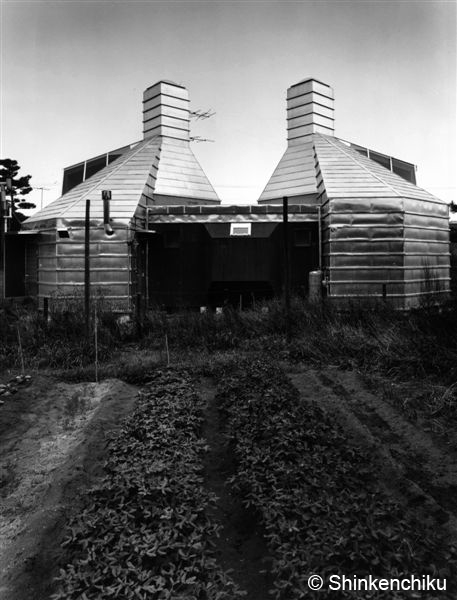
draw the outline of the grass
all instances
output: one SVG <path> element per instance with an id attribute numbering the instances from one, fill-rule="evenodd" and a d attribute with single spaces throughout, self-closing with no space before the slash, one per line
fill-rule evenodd
<path id="1" fill-rule="evenodd" d="M 149 311 L 138 328 L 135 322 L 120 323 L 117 315 L 103 299 L 99 300 L 98 339 L 98 357 L 100 365 L 100 377 L 120 377 L 133 383 L 140 382 L 144 365 L 131 364 L 126 358 L 126 348 L 144 354 L 149 367 L 158 363 L 167 364 L 165 341 L 168 345 L 172 361 L 179 356 L 191 361 L 196 352 L 211 359 L 215 354 L 228 352 L 257 353 L 315 365 L 334 365 L 344 368 L 356 368 L 375 379 L 378 375 L 396 381 L 421 380 L 435 387 L 426 402 L 456 417 L 456 389 L 452 386 L 457 380 L 457 308 L 455 304 L 438 309 L 431 305 L 407 314 L 394 311 L 382 302 L 370 306 L 353 303 L 342 312 L 325 303 L 314 305 L 295 297 L 292 301 L 290 318 L 292 335 L 290 343 L 285 340 L 286 318 L 282 303 L 279 299 L 267 302 L 253 310 L 239 311 L 227 307 L 223 314 L 187 312 L 171 315 L 158 311 Z M 93 336 L 86 340 L 83 329 L 84 317 L 82 298 L 62 299 L 54 304 L 49 322 L 45 322 L 33 306 L 5 306 L 0 312 L 0 370 L 21 368 L 23 359 L 26 370 L 45 368 L 64 370 L 64 378 L 76 380 L 93 379 L 95 354 Z"/>

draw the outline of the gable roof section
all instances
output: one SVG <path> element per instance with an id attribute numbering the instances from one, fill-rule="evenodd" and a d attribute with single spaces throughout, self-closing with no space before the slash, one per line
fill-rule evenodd
<path id="1" fill-rule="evenodd" d="M 318 169 L 319 169 L 318 178 L 322 177 L 327 197 L 331 198 L 358 197 L 376 197 L 380 198 L 399 197 L 444 203 L 443 201 L 372 160 L 364 156 L 337 138 L 321 134 L 314 134 L 314 145 Z"/>
<path id="2" fill-rule="evenodd" d="M 85 219 L 85 202 L 87 198 L 95 201 L 91 207 L 91 219 L 103 218 L 103 204 L 101 198 L 101 190 L 108 189 L 112 191 L 112 199 L 110 205 L 110 214 L 112 218 L 128 219 L 133 217 L 140 201 L 143 196 L 152 199 L 155 183 L 157 168 L 160 152 L 160 138 L 151 138 L 138 144 L 115 161 L 50 204 L 32 216 L 23 223 L 27 226 L 32 226 L 40 221 L 60 218 L 72 220 Z"/>

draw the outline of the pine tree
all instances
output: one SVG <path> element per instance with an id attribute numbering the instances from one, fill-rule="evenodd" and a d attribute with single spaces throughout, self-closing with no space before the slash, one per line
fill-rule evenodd
<path id="1" fill-rule="evenodd" d="M 37 207 L 34 203 L 26 201 L 23 197 L 31 192 L 33 188 L 30 185 L 31 175 L 19 176 L 20 166 L 16 160 L 8 159 L 0 159 L 0 184 L 6 185 L 6 191 L 7 199 L 12 203 L 12 211 L 11 230 L 20 230 L 20 225 L 27 217 L 19 209 L 25 210 Z"/>

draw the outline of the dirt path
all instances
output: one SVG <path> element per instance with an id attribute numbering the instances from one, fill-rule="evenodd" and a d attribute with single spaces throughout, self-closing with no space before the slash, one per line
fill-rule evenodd
<path id="1" fill-rule="evenodd" d="M 203 434 L 209 447 L 205 462 L 205 486 L 218 497 L 216 506 L 211 516 L 221 524 L 220 536 L 215 540 L 219 563 L 225 571 L 231 570 L 231 576 L 239 587 L 247 592 L 246 600 L 265 600 L 270 597 L 268 591 L 271 586 L 267 575 L 261 572 L 269 569 L 263 557 L 268 556 L 268 551 L 256 518 L 245 509 L 239 499 L 232 495 L 229 488 L 225 484 L 226 479 L 233 473 L 234 465 L 233 458 L 224 440 L 215 394 L 215 389 L 210 380 L 205 380 L 198 391 L 207 402 L 206 419 Z"/>
<path id="2" fill-rule="evenodd" d="M 117 380 L 107 380 L 100 383 L 71 384 L 59 383 L 47 377 L 36 376 L 31 385 L 9 398 L 0 409 L 0 473 L 2 486 L 0 493 L 0 600 L 44 600 L 49 598 L 52 580 L 56 573 L 57 558 L 63 553 L 60 546 L 68 514 L 77 509 L 76 499 L 79 491 L 90 484 L 100 475 L 107 434 L 116 427 L 133 408 L 136 396 L 136 389 Z"/>
<path id="3" fill-rule="evenodd" d="M 385 401 L 368 391 L 361 378 L 354 371 L 342 371 L 335 368 L 321 369 L 302 368 L 289 372 L 290 379 L 300 392 L 303 401 L 316 400 L 323 409 L 331 413 L 357 445 L 365 446 L 378 460 L 380 480 L 390 493 L 403 500 L 408 508 L 440 523 L 446 523 L 453 538 L 457 540 L 457 457 L 454 452 L 442 448 L 425 432 L 408 421 Z"/>

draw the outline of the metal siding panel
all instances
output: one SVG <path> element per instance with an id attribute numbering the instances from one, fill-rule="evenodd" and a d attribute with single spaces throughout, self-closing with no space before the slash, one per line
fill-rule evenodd
<path id="1" fill-rule="evenodd" d="M 306 126 L 312 124 L 320 125 L 327 128 L 331 130 L 333 129 L 334 123 L 333 118 L 326 117 L 319 114 L 313 113 L 309 113 L 307 114 L 301 115 L 293 118 L 289 118 L 287 122 L 287 129 L 288 131 L 302 126 Z"/>
<path id="2" fill-rule="evenodd" d="M 333 252 L 328 256 L 330 267 L 337 267 L 342 265 L 348 267 L 374 267 L 387 268 L 395 266 L 401 266 L 404 258 L 402 253 L 393 254 L 384 254 L 372 252 L 360 253 L 338 253 Z"/>
<path id="3" fill-rule="evenodd" d="M 314 101 L 315 103 L 326 107 L 333 110 L 334 104 L 334 100 L 323 95 L 316 97 L 311 92 L 304 94 L 300 95 L 293 98 L 288 99 L 287 104 L 288 108 L 295 108 Z"/>

